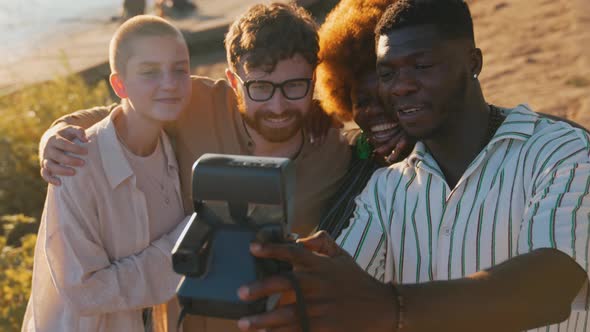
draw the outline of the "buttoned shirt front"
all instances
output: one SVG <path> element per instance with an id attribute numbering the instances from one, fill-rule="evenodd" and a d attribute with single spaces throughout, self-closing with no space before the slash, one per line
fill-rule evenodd
<path id="1" fill-rule="evenodd" d="M 112 119 L 121 111 L 115 110 L 106 118 L 87 131 L 89 141 L 85 167 L 79 169 L 76 176 L 62 178 L 62 186 L 49 186 L 35 251 L 32 292 L 23 323 L 23 331 L 144 331 L 141 309 L 166 302 L 173 298 L 180 276 L 172 271 L 171 251 L 178 237 L 186 225 L 186 220 L 175 220 L 168 234 L 150 242 L 149 225 L 145 195 L 137 189 L 135 176 L 123 152 L 117 137 Z M 167 173 L 175 189 L 175 195 L 181 200 L 177 166 L 172 148 L 163 132 L 164 151 L 167 161 Z M 175 321 L 171 321 L 170 326 L 174 327 Z"/>
<path id="2" fill-rule="evenodd" d="M 521 105 L 512 110 L 503 110 L 507 117 L 492 139 L 470 165 L 454 188 L 449 187 L 438 165 L 423 143 L 419 142 L 410 156 L 401 162 L 376 172 L 361 195 L 356 199 L 357 207 L 349 228 L 345 229 L 338 240 L 339 244 L 356 259 L 359 265 L 380 280 L 402 283 L 419 283 L 428 281 L 457 279 L 496 265 L 513 257 L 540 248 L 555 248 L 573 258 L 585 271 L 589 271 L 590 197 L 590 142 L 587 134 L 564 123 L 541 118 L 526 106 Z M 572 304 L 572 316 L 563 323 L 540 329 L 538 331 L 588 331 L 590 325 L 587 308 L 587 282 Z"/>

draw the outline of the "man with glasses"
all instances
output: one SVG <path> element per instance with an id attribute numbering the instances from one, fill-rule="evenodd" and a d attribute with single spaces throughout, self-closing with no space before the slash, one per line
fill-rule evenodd
<path id="1" fill-rule="evenodd" d="M 192 97 L 189 107 L 166 129 L 173 142 L 178 162 L 185 212 L 192 213 L 191 184 L 191 171 L 194 161 L 204 153 L 222 153 L 263 156 L 286 157 L 293 159 L 296 167 L 295 216 L 292 231 L 305 236 L 313 231 L 330 196 L 335 192 L 347 170 L 351 152 L 336 129 L 329 129 L 322 145 L 312 144 L 302 124 L 315 105 L 313 99 L 314 70 L 317 64 L 318 40 L 316 23 L 305 10 L 297 6 L 275 3 L 267 5 L 255 5 L 234 22 L 227 33 L 225 41 L 228 62 L 227 79 L 215 81 L 205 77 L 192 77 Z M 71 143 L 76 139 L 85 141 L 84 130 L 105 117 L 114 106 L 79 111 L 61 118 L 45 134 L 40 143 L 40 159 L 42 163 L 42 177 L 52 184 L 59 185 L 59 176 L 71 176 L 75 174 L 75 167 L 83 167 L 84 146 Z M 185 331 L 236 331 L 236 322 L 189 317 L 185 322 Z"/>
<path id="2" fill-rule="evenodd" d="M 269 142 L 280 143 L 298 133 L 302 125 L 304 114 L 308 111 L 300 108 L 305 106 L 305 99 L 309 94 L 313 79 L 309 78 L 301 78 L 289 79 L 277 84 L 269 80 L 256 79 L 244 81 L 238 74 L 228 69 L 226 74 L 240 101 L 239 106 L 247 129 L 259 134 Z M 296 75 L 298 72 L 307 71 L 309 66 L 301 56 L 296 55 L 290 59 L 281 60 L 276 64 L 284 70 L 279 70 L 280 76 L 288 77 L 292 74 Z M 282 113 L 277 115 L 275 111 L 267 108 L 264 104 L 272 100 L 278 89 L 290 105 Z M 259 77 L 271 76 L 258 68 L 246 74 L 243 68 L 244 75 Z M 236 80 L 240 83 L 243 89 L 239 89 Z M 247 100 L 251 102 L 249 106 L 245 106 Z M 242 94 L 245 89 L 247 98 Z M 280 103 L 276 109 L 282 108 Z M 259 110 L 259 106 L 265 108 Z"/>
<path id="3" fill-rule="evenodd" d="M 336 129 L 329 129 L 323 145 L 311 144 L 309 134 L 304 128 L 304 121 L 311 110 L 316 106 L 313 100 L 314 73 L 317 62 L 318 41 L 316 24 L 305 10 L 297 6 L 274 3 L 269 5 L 255 5 L 234 22 L 227 33 L 225 42 L 229 67 L 226 71 L 227 80 L 214 80 L 203 77 L 193 77 L 192 83 L 193 89 L 191 103 L 178 120 L 166 128 L 175 142 L 176 155 L 179 162 L 186 212 L 192 211 L 190 195 L 190 177 L 193 162 L 204 153 L 222 153 L 267 156 L 288 157 L 294 159 L 297 166 L 297 204 L 294 231 L 303 235 L 311 232 L 326 200 L 335 190 L 346 169 L 349 159 L 349 150 Z M 75 155 L 85 154 L 85 147 L 69 142 L 75 138 L 85 140 L 83 128 L 88 128 L 109 113 L 111 106 L 94 108 L 73 113 L 61 118 L 45 134 L 40 143 L 40 159 L 42 163 L 42 175 L 50 184 L 59 185 L 59 176 L 70 176 L 76 173 L 74 167 L 83 167 L 83 161 Z"/>

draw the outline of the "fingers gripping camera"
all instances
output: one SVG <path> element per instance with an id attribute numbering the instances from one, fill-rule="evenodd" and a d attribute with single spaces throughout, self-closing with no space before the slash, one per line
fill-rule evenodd
<path id="1" fill-rule="evenodd" d="M 272 301 L 267 299 L 251 302 L 242 302 L 237 295 L 237 289 L 241 286 L 277 273 L 288 271 L 290 267 L 276 261 L 254 258 L 249 251 L 249 244 L 254 241 L 277 243 L 287 241 L 293 217 L 293 197 L 295 181 L 295 167 L 289 159 L 215 154 L 205 154 L 195 162 L 193 167 L 192 190 L 192 200 L 194 204 L 194 214 L 175 246 L 172 257 L 174 270 L 184 276 L 177 289 L 177 295 L 184 312 L 191 314 L 232 319 L 267 311 Z"/>

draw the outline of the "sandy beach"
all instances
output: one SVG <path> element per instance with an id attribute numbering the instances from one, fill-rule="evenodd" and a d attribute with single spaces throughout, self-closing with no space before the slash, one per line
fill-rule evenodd
<path id="1" fill-rule="evenodd" d="M 4 42 L 0 55 L 4 60 L 0 65 L 0 93 L 13 91 L 21 86 L 50 80 L 57 76 L 72 73 L 76 73 L 104 65 L 108 60 L 108 46 L 112 35 L 121 22 L 112 18 L 120 14 L 121 0 L 97 0 L 73 3 L 68 0 L 32 0 L 29 6 L 39 5 L 47 12 L 45 16 L 37 10 L 30 8 L 18 1 L 9 5 L 0 1 L 0 28 L 5 28 L 0 35 L 0 42 Z M 226 26 L 249 6 L 261 0 L 195 0 L 198 9 L 180 17 L 166 18 L 188 35 L 204 34 Z M 152 14 L 154 0 L 148 0 L 146 14 Z M 223 32 L 214 34 L 219 36 L 219 45 L 222 46 Z M 35 19 L 39 20 L 43 23 L 34 23 Z M 288 0 L 277 0 L 284 2 Z"/>
<path id="2" fill-rule="evenodd" d="M 477 44 L 482 49 L 484 56 L 484 67 L 480 79 L 488 102 L 501 106 L 511 107 L 523 103 L 529 104 L 534 110 L 566 117 L 590 128 L 590 0 L 470 0 L 469 2 L 474 20 Z M 216 77 L 223 77 L 224 61 L 223 54 L 219 54 L 219 61 L 207 66 L 197 66 L 198 74 Z"/>
<path id="3" fill-rule="evenodd" d="M 512 1 L 490 0 L 472 0 L 470 4 L 474 18 L 477 43 L 484 53 L 484 68 L 480 78 L 488 101 L 499 105 L 510 106 L 525 102 L 532 106 L 534 110 L 567 117 L 590 127 L 590 67 L 588 47 L 590 35 L 589 21 L 581 15 L 588 12 L 588 0 L 524 0 Z"/>

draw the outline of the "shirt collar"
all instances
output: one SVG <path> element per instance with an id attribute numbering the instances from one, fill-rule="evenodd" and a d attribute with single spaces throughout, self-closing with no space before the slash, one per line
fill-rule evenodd
<path id="1" fill-rule="evenodd" d="M 116 188 L 120 184 L 127 179 L 134 176 L 133 170 L 124 154 L 123 149 L 117 136 L 114 124 L 114 119 L 122 110 L 122 106 L 117 106 L 111 112 L 108 117 L 97 124 L 98 128 L 97 132 L 103 132 L 97 136 L 98 143 L 103 169 L 105 170 L 106 176 L 112 189 Z M 178 167 L 174 152 L 168 137 L 164 133 L 162 142 L 164 152 L 167 162 L 168 172 L 178 172 Z"/>
<path id="2" fill-rule="evenodd" d="M 539 117 L 537 113 L 533 112 L 528 105 L 522 104 L 512 109 L 500 109 L 506 118 L 500 127 L 499 127 L 494 136 L 488 145 L 494 144 L 502 140 L 509 139 L 526 140 L 532 136 L 534 132 L 536 123 Z"/>
<path id="3" fill-rule="evenodd" d="M 506 116 L 506 118 L 486 147 L 486 149 L 499 142 L 506 139 L 514 139 L 523 141 L 531 137 L 534 132 L 535 124 L 538 119 L 538 114 L 532 111 L 529 106 L 525 104 L 522 104 L 512 109 L 508 109 L 500 108 L 501 112 Z M 413 150 L 406 160 L 407 164 L 413 167 L 420 161 L 424 161 L 431 158 L 430 154 L 425 144 L 420 141 L 416 143 L 416 144 Z"/>

